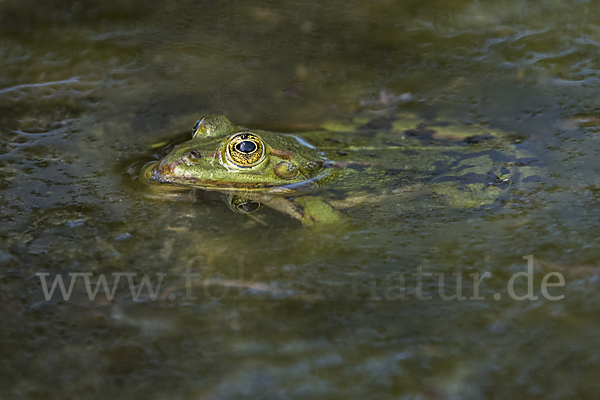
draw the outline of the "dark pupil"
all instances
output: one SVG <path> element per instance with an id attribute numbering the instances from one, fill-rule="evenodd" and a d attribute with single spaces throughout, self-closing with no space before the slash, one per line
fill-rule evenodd
<path id="1" fill-rule="evenodd" d="M 236 145 L 236 149 L 240 152 L 248 154 L 254 152 L 256 149 L 256 145 L 254 142 L 250 141 L 242 141 Z"/>

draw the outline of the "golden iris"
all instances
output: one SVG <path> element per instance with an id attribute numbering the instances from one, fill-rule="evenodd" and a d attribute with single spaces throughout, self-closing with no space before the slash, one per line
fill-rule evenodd
<path id="1" fill-rule="evenodd" d="M 251 167 L 257 165 L 264 157 L 264 145 L 261 139 L 256 135 L 249 133 L 239 133 L 233 136 L 227 146 L 226 153 L 228 160 L 237 166 L 242 167 Z"/>

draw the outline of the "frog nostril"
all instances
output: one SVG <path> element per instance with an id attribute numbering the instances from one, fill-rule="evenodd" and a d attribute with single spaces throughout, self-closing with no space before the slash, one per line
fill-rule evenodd
<path id="1" fill-rule="evenodd" d="M 198 151 L 194 150 L 189 153 L 190 157 L 198 159 L 201 158 L 201 153 Z"/>

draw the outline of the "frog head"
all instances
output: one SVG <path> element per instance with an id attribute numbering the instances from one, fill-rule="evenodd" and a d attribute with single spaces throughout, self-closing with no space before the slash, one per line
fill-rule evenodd
<path id="1" fill-rule="evenodd" d="M 309 191 L 316 187 L 316 182 L 328 174 L 327 164 L 315 148 L 306 143 L 301 139 L 291 135 L 277 134 L 260 130 L 252 130 L 232 124 L 226 117 L 219 115 L 208 115 L 196 122 L 192 132 L 192 139 L 179 145 L 154 166 L 151 179 L 155 181 L 172 183 L 185 186 L 224 191 L 260 191 L 288 193 L 298 191 Z"/>

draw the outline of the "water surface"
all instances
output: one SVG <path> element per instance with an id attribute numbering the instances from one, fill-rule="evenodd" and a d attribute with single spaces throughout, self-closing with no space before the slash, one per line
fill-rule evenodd
<path id="1" fill-rule="evenodd" d="M 590 1 L 56 1 L 0 0 L 0 390 L 3 397 L 24 399 L 367 399 L 595 398 L 600 370 L 598 344 L 598 122 L 600 121 L 598 49 L 600 6 Z M 332 119 L 347 119 L 358 113 L 412 112 L 425 119 L 440 116 L 509 132 L 544 162 L 547 176 L 538 184 L 513 193 L 511 200 L 476 209 L 405 211 L 400 200 L 357 206 L 344 211 L 345 229 L 308 230 L 288 216 L 264 209 L 267 226 L 231 211 L 220 200 L 192 204 L 147 196 L 132 175 L 136 161 L 160 156 L 162 145 L 185 138 L 193 124 L 202 114 L 223 113 L 238 124 L 305 132 Z M 64 277 L 68 289 L 69 274 L 122 275 L 112 301 L 101 291 L 92 301 L 80 275 L 68 301 L 57 293 L 46 301 L 39 274 Z M 509 296 L 507 285 L 513 274 L 528 271 L 525 256 L 533 255 L 534 300 L 516 300 Z M 443 300 L 436 276 L 425 277 L 419 299 L 414 272 L 444 274 L 448 296 L 463 278 L 465 300 Z M 564 276 L 565 285 L 549 289 L 547 294 L 565 297 L 549 301 L 541 291 L 542 280 L 551 271 Z M 474 300 L 471 274 L 491 274 L 480 286 L 482 300 Z M 161 281 L 162 289 L 154 301 L 141 282 L 145 273 L 154 287 Z M 185 287 L 187 272 L 201 274 L 188 294 Z M 401 299 L 399 275 L 406 277 L 409 299 Z M 515 288 L 520 296 L 528 287 L 521 277 Z"/>

